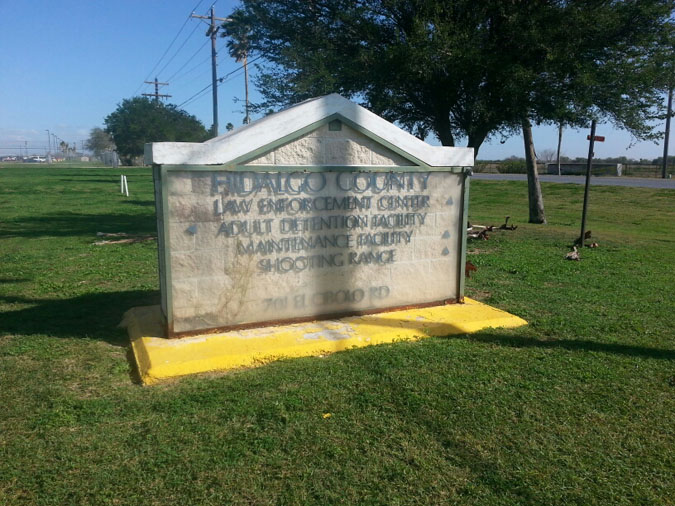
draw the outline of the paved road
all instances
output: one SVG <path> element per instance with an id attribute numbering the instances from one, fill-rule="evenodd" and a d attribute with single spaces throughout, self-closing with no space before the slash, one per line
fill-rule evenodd
<path id="1" fill-rule="evenodd" d="M 616 186 L 640 187 L 662 189 L 675 189 L 675 179 L 646 178 L 593 176 L 591 179 L 591 185 Z M 519 181 L 526 181 L 528 177 L 524 174 L 505 174 L 473 173 L 472 178 L 479 180 L 496 180 Z M 580 184 L 585 184 L 585 176 L 573 176 L 565 175 L 561 176 L 553 175 L 539 175 L 541 182 L 550 182 Z"/>

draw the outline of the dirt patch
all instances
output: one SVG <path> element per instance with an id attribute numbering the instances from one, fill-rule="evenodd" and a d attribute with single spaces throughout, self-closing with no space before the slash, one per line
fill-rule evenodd
<path id="1" fill-rule="evenodd" d="M 491 292 L 482 290 L 474 289 L 467 289 L 466 294 L 469 297 L 475 300 L 479 301 L 483 301 L 491 297 Z"/>

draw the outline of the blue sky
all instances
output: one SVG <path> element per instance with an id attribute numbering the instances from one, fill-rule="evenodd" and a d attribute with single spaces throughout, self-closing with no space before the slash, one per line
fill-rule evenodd
<path id="1" fill-rule="evenodd" d="M 193 10 L 198 14 L 205 15 L 214 0 L 166 0 L 84 0 L 0 0 L 0 155 L 15 153 L 27 144 L 30 152 L 43 153 L 47 145 L 47 129 L 64 141 L 77 144 L 86 139 L 91 128 L 103 125 L 104 118 L 124 99 L 136 94 L 153 92 L 153 87 L 142 82 L 156 78 L 169 84 L 160 91 L 172 95 L 169 101 L 179 105 L 210 84 L 210 45 L 205 35 L 206 23 L 188 17 Z M 222 132 L 227 121 L 240 126 L 244 116 L 242 103 L 235 103 L 234 98 L 244 98 L 244 78 L 240 66 L 226 53 L 224 39 L 219 39 L 218 77 L 232 73 L 219 88 L 219 120 Z M 631 143 L 630 135 L 607 124 L 598 125 L 598 135 L 605 135 L 608 141 L 596 145 L 596 157 L 617 156 L 656 158 L 662 154 L 662 144 L 647 142 Z M 500 137 L 482 146 L 479 159 L 499 159 L 513 155 L 523 156 L 522 137 L 515 136 L 502 143 Z M 586 131 L 566 130 L 563 140 L 563 153 L 571 157 L 587 155 Z M 209 127 L 212 122 L 211 92 L 207 92 L 182 106 Z M 537 151 L 556 148 L 558 130 L 554 127 L 537 127 L 534 132 Z M 233 0 L 218 0 L 215 4 L 216 16 L 226 17 L 238 2 Z M 252 101 L 259 97 L 252 86 Z"/>

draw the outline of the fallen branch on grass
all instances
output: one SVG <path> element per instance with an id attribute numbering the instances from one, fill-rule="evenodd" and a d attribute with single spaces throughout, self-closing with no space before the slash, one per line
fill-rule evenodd
<path id="1" fill-rule="evenodd" d="M 476 239 L 487 240 L 489 239 L 488 230 L 485 226 L 480 231 L 476 232 L 468 232 L 467 234 L 467 238 L 470 239 Z"/>
<path id="2" fill-rule="evenodd" d="M 134 243 L 151 241 L 156 239 L 156 237 L 152 235 L 144 235 L 121 233 L 110 233 L 96 232 L 97 237 L 123 237 L 123 239 L 97 241 L 92 244 L 99 246 L 103 245 L 116 244 L 129 244 Z"/>
<path id="3" fill-rule="evenodd" d="M 508 222 L 511 216 L 506 216 L 505 223 L 500 226 L 496 229 L 494 225 L 485 226 L 479 225 L 473 225 L 470 223 L 468 223 L 467 234 L 467 239 L 473 239 L 488 240 L 489 238 L 488 232 L 492 232 L 495 230 L 508 230 L 513 231 L 517 229 L 517 226 L 513 225 L 508 225 Z"/>
<path id="4" fill-rule="evenodd" d="M 509 226 L 508 223 L 510 216 L 506 216 L 505 219 L 505 223 L 500 226 L 499 229 L 502 230 L 509 230 L 513 231 L 517 229 L 517 226 L 513 225 Z"/>

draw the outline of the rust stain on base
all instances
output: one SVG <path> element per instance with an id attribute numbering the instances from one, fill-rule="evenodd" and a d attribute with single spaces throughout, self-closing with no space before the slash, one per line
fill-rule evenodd
<path id="1" fill-rule="evenodd" d="M 371 315 L 388 312 L 403 311 L 413 309 L 464 303 L 464 297 L 456 299 L 446 299 L 439 301 L 409 305 L 397 306 L 358 311 L 348 311 L 318 315 L 276 320 L 271 320 L 226 326 L 206 328 L 193 331 L 173 332 L 173 324 L 169 322 L 166 326 L 166 336 L 170 339 L 176 339 L 198 335 L 222 333 L 226 332 L 292 324 L 338 319 L 347 317 Z"/>

